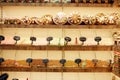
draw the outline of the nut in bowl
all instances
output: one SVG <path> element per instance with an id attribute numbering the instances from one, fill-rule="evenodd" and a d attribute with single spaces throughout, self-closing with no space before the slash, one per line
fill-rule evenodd
<path id="1" fill-rule="evenodd" d="M 5 24 L 19 24 L 20 22 L 20 20 L 16 18 L 5 18 L 4 23 Z"/>
<path id="2" fill-rule="evenodd" d="M 18 0 L 18 2 L 24 3 L 26 0 Z"/>
<path id="3" fill-rule="evenodd" d="M 66 3 L 71 3 L 71 0 L 64 0 L 61 2 Z"/>
<path id="4" fill-rule="evenodd" d="M 33 2 L 38 3 L 41 1 L 39 0 L 33 0 Z"/>
<path id="5" fill-rule="evenodd" d="M 120 21 L 120 14 L 116 13 L 111 13 L 108 18 L 108 23 L 111 24 L 116 24 L 119 19 Z"/>
<path id="6" fill-rule="evenodd" d="M 27 3 L 32 3 L 34 1 L 30 0 L 26 0 Z"/>
<path id="7" fill-rule="evenodd" d="M 51 3 L 60 3 L 62 1 L 58 0 L 51 0 Z"/>
<path id="8" fill-rule="evenodd" d="M 25 16 L 25 17 L 21 19 L 21 23 L 25 25 L 30 25 L 32 20 L 27 16 Z"/>
<path id="9" fill-rule="evenodd" d="M 89 24 L 94 24 L 92 25 L 96 24 L 96 17 L 92 16 L 90 16 L 89 19 Z"/>
<path id="10" fill-rule="evenodd" d="M 65 13 L 63 12 L 59 12 L 53 19 L 54 23 L 57 24 L 62 24 L 63 25 L 67 23 L 67 18 Z"/>
<path id="11" fill-rule="evenodd" d="M 52 15 L 44 15 L 41 19 L 41 23 L 44 25 L 48 24 L 52 24 L 53 22 L 53 21 L 52 17 L 53 19 Z"/>
<path id="12" fill-rule="evenodd" d="M 13 19 L 15 20 L 14 24 L 21 24 L 21 20 L 17 18 Z"/>
<path id="13" fill-rule="evenodd" d="M 39 18 L 35 17 L 32 17 L 30 18 L 31 22 L 30 24 L 39 24 Z"/>
<path id="14" fill-rule="evenodd" d="M 12 2 L 12 0 L 4 0 L 7 2 Z"/>
<path id="15" fill-rule="evenodd" d="M 106 15 L 103 13 L 98 13 L 96 16 L 97 24 L 107 24 L 108 23 L 108 19 Z"/>
<path id="16" fill-rule="evenodd" d="M 77 12 L 72 12 L 68 17 L 68 22 L 69 24 L 73 24 L 78 25 L 76 24 L 81 24 L 82 21 L 81 18 L 80 14 Z"/>
<path id="17" fill-rule="evenodd" d="M 42 2 L 47 3 L 51 2 L 49 1 L 51 0 L 45 0 Z"/>
<path id="18" fill-rule="evenodd" d="M 89 24 L 89 18 L 86 14 L 86 16 L 83 16 L 82 19 L 83 24 L 87 24 L 85 25 Z"/>
<path id="19" fill-rule="evenodd" d="M 4 18 L 0 18 L 0 24 L 4 24 L 5 20 Z"/>

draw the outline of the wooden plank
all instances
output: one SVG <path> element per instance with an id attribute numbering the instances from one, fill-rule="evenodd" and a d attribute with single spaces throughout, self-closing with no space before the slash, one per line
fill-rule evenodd
<path id="1" fill-rule="evenodd" d="M 114 45 L 113 49 L 115 50 L 113 51 L 116 51 L 120 52 L 120 45 Z"/>
<path id="2" fill-rule="evenodd" d="M 0 45 L 0 49 L 7 50 L 63 50 L 63 49 L 67 51 L 68 49 L 68 51 L 72 50 L 72 51 L 76 50 L 87 51 L 85 50 L 89 51 L 93 50 L 91 51 L 98 51 L 96 50 L 100 51 L 98 50 L 103 51 L 113 51 L 113 46 L 111 46 L 113 45 L 109 46 L 105 45 L 107 46 L 103 45 L 97 45 L 99 46 L 95 45 L 84 46 L 78 45 L 70 45 L 64 46 L 50 45 L 51 46 L 43 45 L 2 45 L 4 44 Z"/>
<path id="3" fill-rule="evenodd" d="M 105 4 L 97 3 L 7 3 L 3 2 L 5 3 L 0 3 L 0 6 L 35 6 L 48 7 L 63 7 L 61 6 L 68 7 L 112 7 L 113 5 L 112 4 L 104 3 Z"/>
<path id="4" fill-rule="evenodd" d="M 114 74 L 118 77 L 120 78 L 120 74 L 115 72 L 111 72 Z"/>
<path id="5" fill-rule="evenodd" d="M 41 68 L 37 67 L 0 67 L 0 71 L 14 71 L 18 72 L 16 71 L 23 72 L 28 72 L 26 71 L 30 72 L 28 71 L 39 72 L 63 72 L 61 71 L 66 72 L 112 72 L 112 68 L 110 67 L 95 67 L 83 68 L 71 67 L 73 68 L 67 67 L 64 68 L 60 67 L 50 67 L 46 68 L 46 67 Z"/>
<path id="6" fill-rule="evenodd" d="M 0 24 L 0 28 L 49 28 L 60 29 L 64 28 L 62 29 L 109 29 L 120 28 L 120 26 L 116 25 L 20 25 L 6 24 Z"/>

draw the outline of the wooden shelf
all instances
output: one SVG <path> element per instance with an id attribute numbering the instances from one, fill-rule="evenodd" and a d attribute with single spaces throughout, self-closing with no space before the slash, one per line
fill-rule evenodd
<path id="1" fill-rule="evenodd" d="M 113 72 L 112 70 L 113 74 L 114 74 L 119 77 L 120 77 L 120 71 L 119 66 L 118 68 L 114 68 Z"/>
<path id="2" fill-rule="evenodd" d="M 63 72 L 61 71 L 66 72 L 112 72 L 112 68 L 110 67 L 96 67 L 90 68 L 92 67 L 88 68 L 83 68 L 71 67 L 73 68 L 68 67 L 64 68 L 61 67 L 57 68 L 59 67 L 55 67 L 49 68 L 50 67 L 47 68 L 43 67 L 45 68 L 33 67 L 2 67 L 1 66 L 0 71 L 14 71 L 27 72 L 27 71 L 30 72 L 28 71 L 39 72 Z"/>
<path id="3" fill-rule="evenodd" d="M 64 46 L 50 45 L 49 46 L 45 45 L 0 45 L 0 49 L 7 50 L 67 50 L 65 51 L 70 50 L 68 51 L 72 50 L 72 51 L 76 50 L 80 50 L 87 51 L 85 50 L 92 51 L 90 50 L 94 51 L 98 50 L 103 51 L 113 51 L 113 46 L 111 45 L 112 46 L 98 45 L 91 45 L 87 46 L 86 44 L 86 46 L 76 45 L 70 45 Z"/>
<path id="4" fill-rule="evenodd" d="M 105 4 L 95 3 L 0 3 L 0 6 L 35 6 L 48 7 L 63 7 L 61 6 L 68 7 L 112 7 L 113 5 L 114 4 L 110 4 L 104 3 Z"/>
<path id="5" fill-rule="evenodd" d="M 114 45 L 113 49 L 115 50 L 113 51 L 116 51 L 120 52 L 120 45 Z"/>
<path id="6" fill-rule="evenodd" d="M 120 78 L 120 74 L 118 74 L 114 72 L 112 73 L 114 74 Z"/>
<path id="7" fill-rule="evenodd" d="M 118 7 L 120 7 L 120 3 L 118 3 Z"/>
<path id="8" fill-rule="evenodd" d="M 61 28 L 68 29 L 107 29 L 120 28 L 120 26 L 116 25 L 19 25 L 5 24 L 0 24 L 0 28 L 53 28 L 60 29 L 58 28 L 63 29 Z"/>

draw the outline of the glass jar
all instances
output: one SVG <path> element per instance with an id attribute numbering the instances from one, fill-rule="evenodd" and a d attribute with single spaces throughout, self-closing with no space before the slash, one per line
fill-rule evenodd
<path id="1" fill-rule="evenodd" d="M 18 2 L 24 3 L 26 1 L 24 0 L 18 0 Z"/>
<path id="2" fill-rule="evenodd" d="M 80 14 L 77 12 L 72 12 L 68 17 L 68 23 L 71 24 L 81 24 L 82 21 L 81 18 Z"/>
<path id="3" fill-rule="evenodd" d="M 32 0 L 26 0 L 27 3 L 32 3 L 34 1 Z"/>
<path id="4" fill-rule="evenodd" d="M 67 18 L 65 13 L 63 12 L 59 12 L 53 19 L 54 23 L 57 24 L 66 24 L 67 22 Z"/>
<path id="5" fill-rule="evenodd" d="M 39 0 L 33 0 L 34 3 L 39 3 L 41 1 Z"/>

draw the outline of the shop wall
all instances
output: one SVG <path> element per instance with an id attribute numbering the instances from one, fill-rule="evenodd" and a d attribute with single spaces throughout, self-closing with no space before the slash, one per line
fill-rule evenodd
<path id="1" fill-rule="evenodd" d="M 9 77 L 8 80 L 12 80 L 14 78 L 18 78 L 20 80 L 27 80 L 28 77 L 28 80 L 62 80 L 62 76 L 60 75 L 63 73 L 59 72 L 53 72 L 55 73 L 51 72 L 46 72 L 48 73 L 44 72 L 40 73 L 42 72 L 6 72 L 9 73 Z M 70 73 L 66 72 L 64 73 L 63 74 L 63 80 L 67 80 L 65 79 L 70 80 L 112 80 L 112 78 L 113 74 L 111 73 L 88 73 L 90 72 L 83 73 L 79 72 L 81 73 L 76 72 L 78 73 L 74 72 L 68 72 Z M 120 79 L 116 79 L 119 80 L 120 80 Z M 5 73 L 4 71 L 3 73 Z"/>
<path id="2" fill-rule="evenodd" d="M 65 51 L 65 59 L 74 61 L 76 58 L 80 58 L 84 60 L 90 60 L 95 59 L 95 58 L 99 60 L 108 61 L 109 59 L 113 59 L 114 55 L 113 57 L 113 51 Z M 47 51 L 41 51 L 35 50 L 37 51 L 23 50 L 1 50 L 0 53 L 0 57 L 2 57 L 6 59 L 19 60 L 25 60 L 30 57 L 32 57 L 34 59 L 42 59 L 47 58 Z M 48 59 L 56 60 L 60 60 L 62 57 L 62 51 L 48 51 Z"/>
<path id="3" fill-rule="evenodd" d="M 78 40 L 80 36 L 84 36 L 87 37 L 87 42 L 86 40 L 85 45 L 93 45 L 97 43 L 94 41 L 94 37 L 99 35 L 103 38 L 101 42 L 99 43 L 102 45 L 113 45 L 112 34 L 115 31 L 117 31 L 117 29 L 111 29 L 113 30 L 108 29 L 104 29 L 100 30 L 96 29 L 88 30 L 90 29 L 63 29 L 65 30 L 59 29 L 52 29 L 46 30 L 48 29 L 30 28 L 7 28 L 0 29 L 0 34 L 3 35 L 5 35 L 8 39 L 12 39 L 13 37 L 13 36 L 17 35 L 21 37 L 21 40 L 17 42 L 19 43 L 17 44 L 30 44 L 29 36 L 35 36 L 37 37 L 37 41 L 33 44 L 38 45 L 43 45 L 47 44 L 46 39 L 46 37 L 51 36 L 55 37 L 51 44 L 58 44 L 59 38 L 63 38 L 61 40 L 61 44 L 65 43 L 64 42 L 63 37 L 68 36 L 69 36 L 73 39 L 72 40 L 69 44 L 75 44 L 75 39 L 77 36 Z M 118 8 L 114 8 L 94 7 L 71 7 L 66 7 L 62 9 L 61 7 L 51 7 L 53 8 L 47 7 L 26 7 L 28 6 L 22 7 L 16 7 L 18 6 L 11 7 L 6 6 L 5 8 L 4 6 L 3 14 L 4 18 L 12 18 L 14 17 L 21 18 L 25 16 L 34 17 L 32 16 L 40 17 L 46 14 L 50 14 L 54 16 L 58 13 L 58 12 L 63 11 L 67 14 L 71 13 L 73 11 L 79 11 L 81 15 L 81 16 L 88 15 L 94 15 L 101 12 L 106 14 L 110 14 L 111 13 L 116 12 L 120 13 L 120 9 Z M 20 80 L 26 80 L 28 77 L 28 80 L 51 80 L 61 80 L 61 73 L 59 72 L 36 72 L 6 72 L 8 73 L 9 73 L 9 79 L 7 80 L 12 80 L 12 78 L 17 78 Z M 95 58 L 103 60 L 113 59 L 113 51 L 70 51 L 65 51 L 65 58 L 69 60 L 73 60 L 79 57 L 83 59 L 91 59 Z M 0 57 L 4 57 L 5 59 L 24 60 L 29 57 L 35 58 L 37 59 L 41 58 L 45 58 L 46 56 L 47 51 L 32 51 L 32 57 L 31 55 L 31 51 L 25 50 L 17 50 L 19 51 L 11 50 L 1 50 Z M 72 73 L 73 72 L 69 73 L 65 72 L 63 76 L 64 78 L 64 80 L 111 80 L 113 75 L 112 74 L 112 73 Z M 48 51 L 48 58 L 51 59 L 61 59 L 62 53 L 61 51 Z M 15 43 L 13 42 L 15 41 L 11 40 L 11 44 Z M 9 41 L 7 42 L 8 41 L 4 42 L 2 43 L 9 43 Z M 80 43 L 82 42 L 78 41 L 79 44 L 82 44 Z M 117 80 L 120 80 L 118 77 Z M 80 55 L 80 56 L 78 55 L 79 53 Z M 4 73 L 6 73 L 5 72 L 1 72 Z M 96 53 L 96 58 L 95 56 Z M 46 76 L 47 74 L 47 78 Z"/>
<path id="4" fill-rule="evenodd" d="M 62 11 L 66 13 L 67 15 L 74 11 L 76 11 L 80 12 L 81 16 L 88 15 L 94 15 L 98 13 L 102 13 L 109 14 L 115 12 L 120 13 L 120 9 L 117 7 L 63 7 L 63 10 L 62 7 L 42 7 L 34 6 L 36 7 L 31 6 L 33 7 L 25 6 L 20 6 L 22 7 L 16 6 L 5 6 L 7 7 L 3 7 L 3 13 L 4 17 L 12 17 L 10 18 L 15 17 L 19 17 L 17 18 L 27 16 L 31 17 L 36 16 L 36 17 L 40 17 L 46 14 L 49 14 L 55 16 L 57 13 Z"/>
<path id="5" fill-rule="evenodd" d="M 5 36 L 6 38 L 6 40 L 1 43 L 6 44 L 14 44 L 13 36 L 20 36 L 21 38 L 19 42 L 18 40 L 18 44 L 29 44 L 31 43 L 30 38 L 30 36 L 34 36 L 38 39 L 34 42 L 34 45 L 46 45 L 47 43 L 46 39 L 48 36 L 52 36 L 53 37 L 53 41 L 52 39 L 51 44 L 56 45 L 58 45 L 59 41 L 60 42 L 62 46 L 64 43 L 64 37 L 68 36 L 72 38 L 72 41 L 68 43 L 72 45 L 75 44 L 77 43 L 75 43 L 76 41 L 76 37 L 77 39 L 78 44 L 81 44 L 80 40 L 79 42 L 79 37 L 84 36 L 87 38 L 87 42 L 86 40 L 85 45 L 94 45 L 98 44 L 94 41 L 94 39 L 96 36 L 100 36 L 102 37 L 102 41 L 99 43 L 102 45 L 113 45 L 114 41 L 113 43 L 113 39 L 112 34 L 116 31 L 120 31 L 116 29 L 100 29 L 102 30 L 96 29 L 63 29 L 65 30 L 61 29 L 48 29 L 32 28 L 1 28 L 0 30 L 0 34 Z M 9 38 L 9 42 L 8 40 Z"/>

